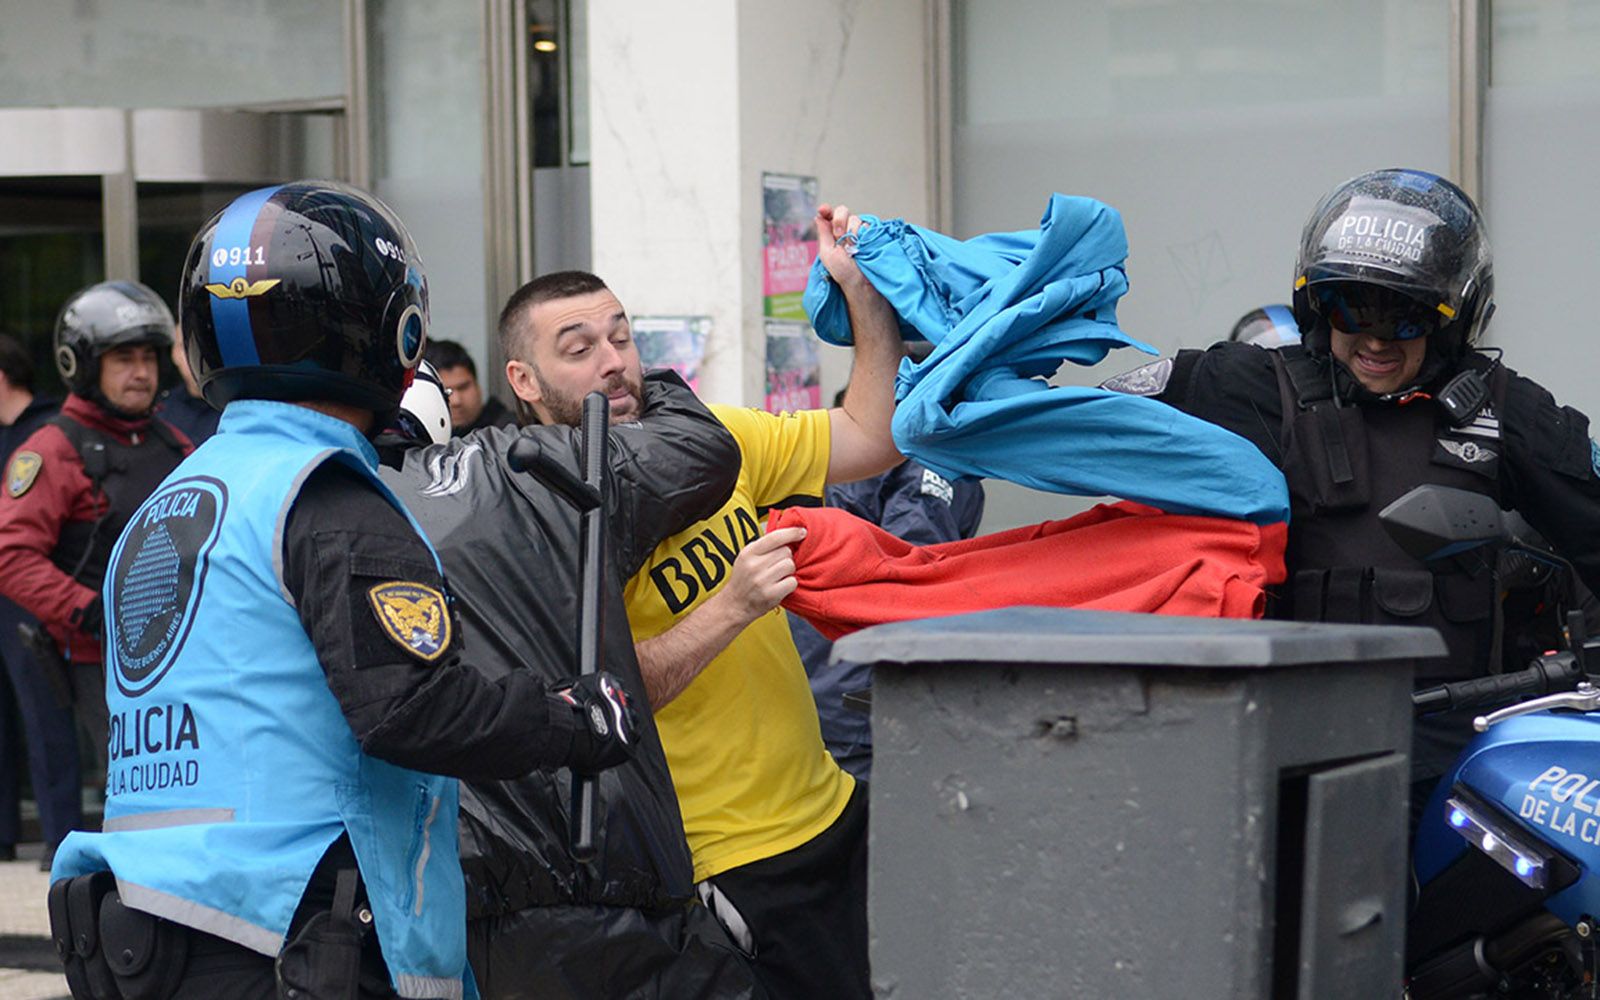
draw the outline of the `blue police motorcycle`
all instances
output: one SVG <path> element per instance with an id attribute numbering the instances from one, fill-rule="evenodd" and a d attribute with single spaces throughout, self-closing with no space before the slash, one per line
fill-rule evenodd
<path id="1" fill-rule="evenodd" d="M 1418 713 L 1468 709 L 1484 710 L 1471 723 L 1478 732 L 1437 786 L 1418 821 L 1413 850 L 1413 903 L 1408 923 L 1406 996 L 1412 1000 L 1513 997 L 1546 1000 L 1600 997 L 1598 942 L 1600 935 L 1600 684 L 1585 671 L 1585 658 L 1600 667 L 1600 643 L 1584 643 L 1582 612 L 1576 611 L 1571 569 L 1549 551 L 1511 541 L 1492 499 L 1431 485 L 1410 492 L 1379 515 L 1389 532 L 1405 549 L 1427 560 L 1483 557 L 1486 551 L 1508 552 L 1554 568 L 1568 580 L 1563 649 L 1537 656 L 1528 669 L 1438 686 L 1413 695 Z"/>

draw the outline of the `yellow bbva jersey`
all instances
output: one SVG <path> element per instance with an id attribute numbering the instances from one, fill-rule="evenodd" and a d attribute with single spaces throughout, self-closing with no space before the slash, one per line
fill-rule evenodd
<path id="1" fill-rule="evenodd" d="M 678 795 L 697 880 L 792 849 L 820 834 L 840 815 L 853 789 L 853 779 L 836 765 L 824 747 L 814 701 L 783 610 L 777 607 L 750 625 L 655 717 Z M 761 513 L 791 497 L 821 497 L 830 455 L 829 417 L 824 409 L 772 415 L 758 410 L 715 406 L 712 410 L 740 444 L 743 465 L 733 494 L 718 514 L 663 542 L 626 587 L 627 609 L 636 642 L 664 633 L 727 582 L 738 551 L 762 533 Z"/>

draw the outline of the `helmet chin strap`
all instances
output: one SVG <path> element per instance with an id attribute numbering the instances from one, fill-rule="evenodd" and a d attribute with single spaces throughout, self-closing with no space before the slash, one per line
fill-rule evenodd
<path id="1" fill-rule="evenodd" d="M 131 412 L 113 404 L 102 395 L 96 387 L 93 395 L 88 398 L 103 410 L 114 417 L 129 421 L 136 421 L 148 419 L 154 414 L 154 404 L 140 412 Z"/>
<path id="2" fill-rule="evenodd" d="M 1302 334 L 1302 344 L 1306 352 L 1313 357 L 1331 357 L 1331 324 L 1324 318 L 1317 314 L 1312 328 Z"/>
<path id="3" fill-rule="evenodd" d="M 1385 404 L 1400 402 L 1440 382 L 1453 373 L 1459 362 L 1459 357 L 1444 354 L 1436 348 L 1438 343 L 1430 338 L 1423 363 L 1416 377 L 1406 387 L 1381 394 L 1368 390 L 1347 366 L 1332 356 L 1331 350 L 1317 352 L 1329 361 L 1330 377 L 1335 403 L 1368 401 Z M 1327 326 L 1323 322 L 1319 327 Z"/>
<path id="4" fill-rule="evenodd" d="M 121 409 L 112 404 L 102 391 L 99 382 L 98 369 L 93 373 L 97 376 L 84 391 L 78 394 L 83 398 L 110 414 L 117 416 L 126 416 Z"/>

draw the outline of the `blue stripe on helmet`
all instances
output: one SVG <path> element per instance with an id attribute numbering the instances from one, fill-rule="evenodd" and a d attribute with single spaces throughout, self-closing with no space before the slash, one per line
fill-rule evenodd
<path id="1" fill-rule="evenodd" d="M 246 193 L 231 203 L 219 221 L 212 238 L 209 283 L 228 286 L 236 279 L 248 280 L 247 274 L 252 232 L 263 205 L 283 186 L 278 185 Z M 213 294 L 211 300 L 212 318 L 223 367 L 251 366 L 260 364 L 249 315 L 249 298 L 222 298 Z M 242 249 L 240 263 L 229 263 L 228 251 L 234 248 Z"/>

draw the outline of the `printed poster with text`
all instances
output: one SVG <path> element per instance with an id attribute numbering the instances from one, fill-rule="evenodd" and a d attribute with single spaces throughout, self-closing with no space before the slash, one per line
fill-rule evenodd
<path id="1" fill-rule="evenodd" d="M 639 316 L 632 319 L 632 329 L 643 366 L 647 369 L 664 368 L 678 372 L 691 389 L 699 392 L 699 376 L 712 323 L 709 316 Z"/>
<path id="2" fill-rule="evenodd" d="M 806 322 L 767 320 L 765 324 L 766 342 L 766 410 L 773 413 L 821 408 L 819 340 Z"/>
<path id="3" fill-rule="evenodd" d="M 763 295 L 765 316 L 780 319 L 806 321 L 802 298 L 812 264 L 818 252 L 815 218 L 819 186 L 817 178 L 775 173 L 762 173 L 763 214 Z"/>

